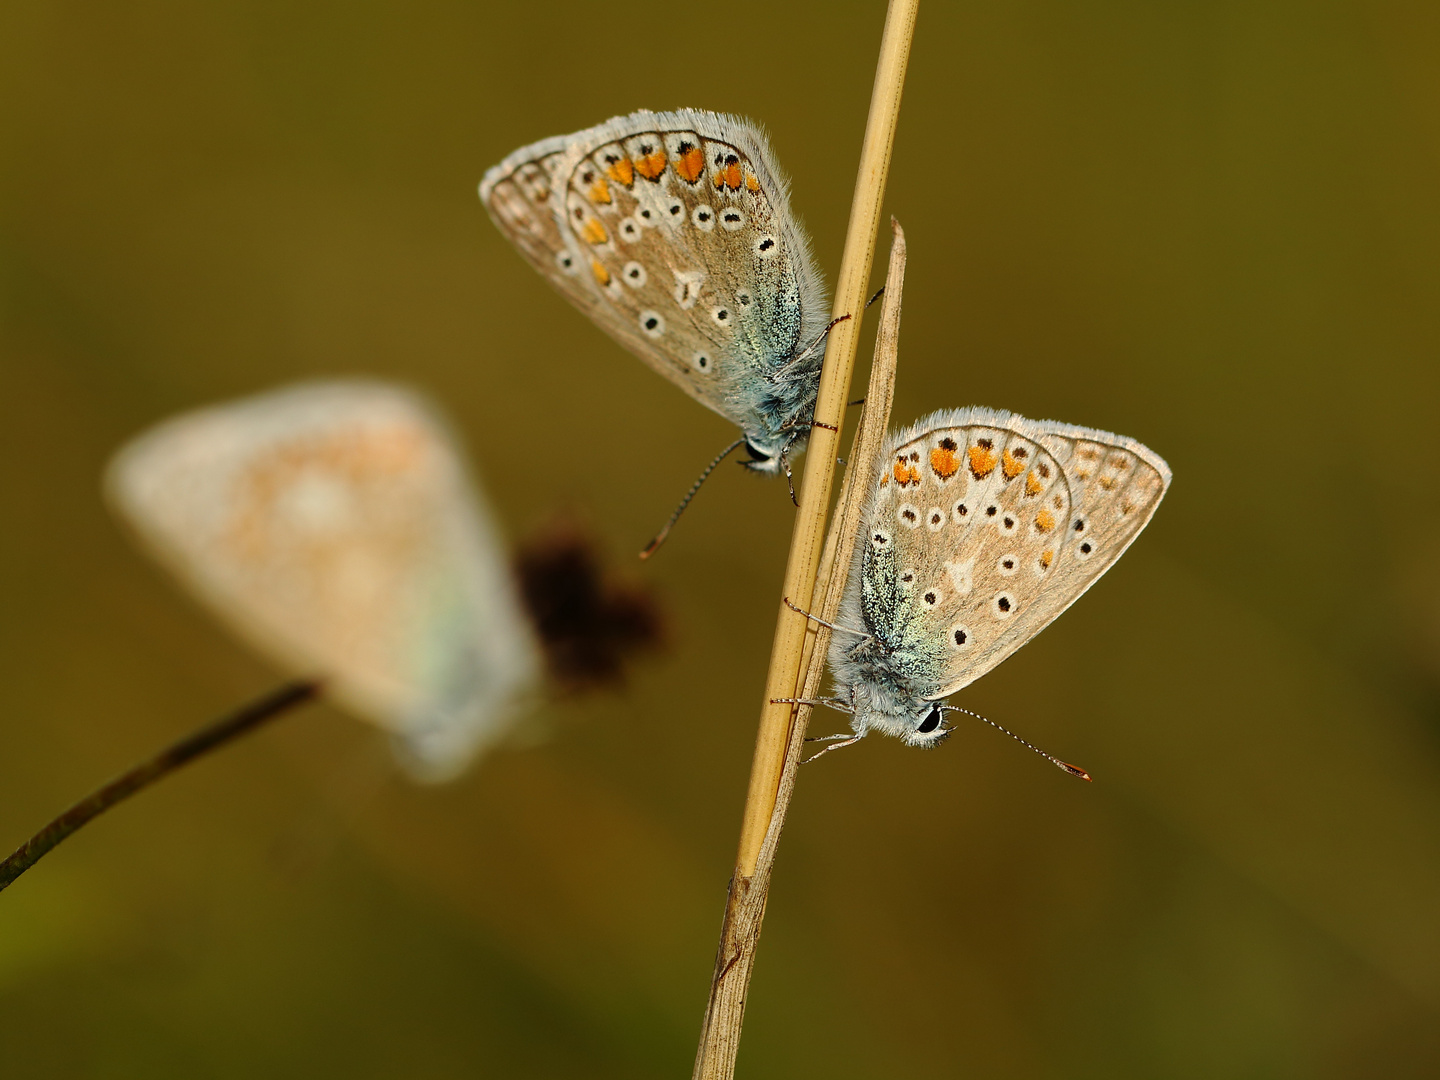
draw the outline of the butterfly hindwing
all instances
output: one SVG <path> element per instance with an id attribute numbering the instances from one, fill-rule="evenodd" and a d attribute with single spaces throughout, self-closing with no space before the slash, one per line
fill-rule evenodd
<path id="1" fill-rule="evenodd" d="M 1153 451 L 1120 436 L 978 408 L 938 413 L 891 439 L 870 508 L 860 564 L 867 622 L 902 664 L 908 653 L 928 676 L 927 698 L 945 697 L 985 674 L 1044 628 L 1102 575 L 1148 523 L 1170 480 L 1169 468 Z"/>
<path id="2" fill-rule="evenodd" d="M 565 225 L 563 210 L 564 165 L 573 155 L 569 137 L 553 137 L 517 150 L 487 172 L 480 186 L 480 196 L 498 229 L 539 273 L 577 307 L 594 317 L 601 300 L 589 277 L 580 244 Z"/>

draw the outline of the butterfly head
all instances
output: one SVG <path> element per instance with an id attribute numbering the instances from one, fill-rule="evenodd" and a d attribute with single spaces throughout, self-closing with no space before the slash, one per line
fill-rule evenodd
<path id="1" fill-rule="evenodd" d="M 878 731 L 899 739 L 907 745 L 922 748 L 938 747 L 949 735 L 952 728 L 944 722 L 945 707 L 942 703 L 923 700 L 904 681 L 873 668 L 849 688 L 854 710 L 852 724 L 857 734 Z"/>

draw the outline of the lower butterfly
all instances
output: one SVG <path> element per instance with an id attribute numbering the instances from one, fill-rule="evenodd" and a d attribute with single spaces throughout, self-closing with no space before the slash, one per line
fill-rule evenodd
<path id="1" fill-rule="evenodd" d="M 479 195 L 498 228 L 552 285 L 610 335 L 685 392 L 740 427 L 749 468 L 766 473 L 789 472 L 789 458 L 806 444 L 815 403 L 828 315 L 827 294 L 805 234 L 790 208 L 786 184 L 764 134 L 749 120 L 689 109 L 662 113 L 640 111 L 573 134 L 550 138 L 518 150 L 485 174 Z"/>
<path id="2" fill-rule="evenodd" d="M 383 383 L 355 380 L 306 384 L 188 413 L 163 423 L 122 448 L 110 465 L 105 486 L 112 502 L 158 559 L 221 619 L 282 666 L 305 676 L 321 676 L 336 700 L 394 733 L 402 762 L 418 779 L 443 780 L 454 775 L 517 719 L 518 700 L 535 682 L 540 664 L 537 643 L 517 601 L 503 547 L 466 474 L 456 443 L 433 411 L 413 393 Z"/>
<path id="3" fill-rule="evenodd" d="M 937 412 L 886 440 L 856 545 L 828 660 L 837 693 L 822 703 L 852 714 L 851 731 L 828 749 L 851 744 L 877 730 L 917 747 L 935 747 L 950 734 L 947 711 L 967 712 L 943 701 L 1005 660 L 1069 607 L 1113 565 L 1149 522 L 1170 484 L 1171 471 L 1163 459 L 1135 440 L 1101 431 L 1052 422 L 1036 422 L 1007 412 L 972 408 Z M 1083 772 L 1046 754 L 1055 764 L 1083 776 Z"/>

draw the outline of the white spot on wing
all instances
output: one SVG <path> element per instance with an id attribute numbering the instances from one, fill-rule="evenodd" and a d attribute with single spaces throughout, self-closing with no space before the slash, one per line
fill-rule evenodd
<path id="1" fill-rule="evenodd" d="M 674 296 L 677 304 L 683 309 L 688 310 L 694 307 L 700 295 L 702 285 L 706 278 L 706 273 L 702 268 L 685 271 L 672 271 L 676 281 Z"/>
<path id="2" fill-rule="evenodd" d="M 948 562 L 944 564 L 957 595 L 963 596 L 969 594 L 973 586 L 973 580 L 974 558 L 962 562 Z"/>

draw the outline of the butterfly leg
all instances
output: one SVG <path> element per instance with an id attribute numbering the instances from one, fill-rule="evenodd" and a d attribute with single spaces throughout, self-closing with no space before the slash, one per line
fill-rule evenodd
<path id="1" fill-rule="evenodd" d="M 789 490 L 789 494 L 793 504 L 798 508 L 798 500 L 794 486 L 792 472 L 788 460 L 788 452 L 789 444 L 779 452 L 779 461 L 787 479 L 787 483 Z"/>
<path id="2" fill-rule="evenodd" d="M 801 365 L 815 354 L 817 350 L 825 343 L 831 330 L 840 323 L 850 319 L 852 315 L 846 314 L 832 320 L 809 346 L 804 349 L 791 360 L 768 377 L 773 382 L 785 381 L 799 374 Z"/>
<path id="3" fill-rule="evenodd" d="M 790 698 L 773 698 L 769 700 L 773 704 L 786 703 L 828 707 L 843 712 L 853 712 L 853 708 L 843 698 L 830 698 L 812 699 Z"/>
<path id="4" fill-rule="evenodd" d="M 863 736 L 857 735 L 847 737 L 842 737 L 843 741 L 834 742 L 809 758 L 801 760 L 801 764 L 807 764 L 816 761 L 827 753 L 852 745 L 860 741 Z"/>
<path id="5" fill-rule="evenodd" d="M 867 639 L 872 636 L 867 632 L 829 622 L 798 607 L 786 596 L 782 600 L 792 610 L 805 616 L 809 619 L 834 631 L 849 633 Z"/>

